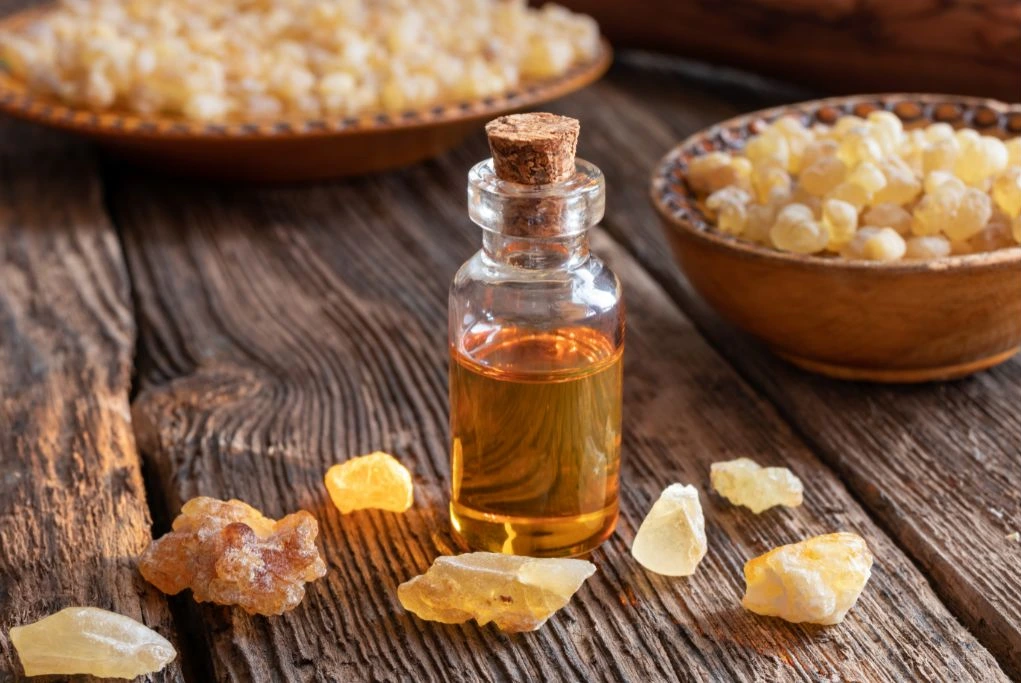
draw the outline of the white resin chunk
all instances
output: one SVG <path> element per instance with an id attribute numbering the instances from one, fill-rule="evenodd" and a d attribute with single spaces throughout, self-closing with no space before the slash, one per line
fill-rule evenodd
<path id="1" fill-rule="evenodd" d="M 757 514 L 776 506 L 798 507 L 803 503 L 803 485 L 799 478 L 788 469 L 783 467 L 763 467 L 749 458 L 740 458 L 735 460 L 713 463 L 711 467 L 711 483 L 714 490 L 733 504 L 747 507 Z"/>
<path id="2" fill-rule="evenodd" d="M 638 562 L 651 571 L 668 576 L 687 576 L 693 574 L 706 552 L 707 542 L 704 526 L 704 518 L 697 490 L 693 486 L 676 483 L 666 488 L 643 521 L 635 537 L 632 547 L 632 555 Z"/>
<path id="3" fill-rule="evenodd" d="M 805 622 L 823 625 L 832 625 L 841 622 L 850 608 L 854 605 L 871 575 L 873 557 L 864 539 L 855 534 L 844 532 L 814 537 L 798 543 L 781 546 L 747 562 L 745 566 L 746 593 L 741 603 L 745 608 L 758 614 L 779 617 L 793 623 Z"/>
<path id="4" fill-rule="evenodd" d="M 178 655 L 171 643 L 156 632 L 131 618 L 112 612 L 93 607 L 69 607 L 29 625 L 15 627 L 10 630 L 10 637 L 27 676 L 51 674 L 90 674 L 95 676 L 130 679 L 161 670 Z"/>

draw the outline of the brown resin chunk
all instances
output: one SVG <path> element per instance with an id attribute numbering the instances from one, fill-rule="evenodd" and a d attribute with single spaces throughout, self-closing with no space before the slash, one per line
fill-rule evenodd
<path id="1" fill-rule="evenodd" d="M 327 571 L 315 542 L 319 526 L 311 514 L 302 510 L 276 521 L 263 516 L 258 510 L 239 500 L 223 501 L 206 497 L 196 497 L 187 502 L 174 522 L 172 531 L 151 543 L 139 561 L 140 571 L 147 580 L 163 592 L 173 595 L 189 587 L 196 601 L 239 606 L 252 614 L 277 615 L 293 608 L 304 598 L 304 583 L 323 577 Z"/>
<path id="2" fill-rule="evenodd" d="M 548 113 L 527 113 L 504 116 L 489 122 L 486 126 L 486 130 L 497 176 L 504 181 L 530 185 L 557 183 L 568 179 L 575 174 L 575 153 L 581 124 L 575 119 Z"/>

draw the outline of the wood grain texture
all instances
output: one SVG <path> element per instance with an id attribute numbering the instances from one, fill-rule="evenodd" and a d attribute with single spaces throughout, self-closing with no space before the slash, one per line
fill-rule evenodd
<path id="1" fill-rule="evenodd" d="M 70 605 L 92 605 L 137 619 L 177 642 L 166 600 L 144 582 L 135 568 L 135 557 L 151 539 L 145 492 L 130 422 L 129 398 L 134 332 L 127 276 L 116 235 L 103 209 L 98 175 L 90 154 L 59 139 L 45 140 L 21 125 L 0 127 L 0 681 L 19 680 L 22 669 L 8 637 L 9 627 L 29 623 Z M 183 681 L 179 661 L 147 681 Z"/>
<path id="2" fill-rule="evenodd" d="M 564 6 L 593 15 L 616 46 L 660 50 L 708 61 L 740 67 L 839 93 L 872 92 L 931 92 L 981 95 L 1015 103 L 1021 96 L 1021 4 L 1016 0 L 903 0 L 896 2 L 845 0 L 736 0 L 720 3 L 691 0 L 647 0 L 639 4 L 607 0 L 565 0 Z"/>
<path id="3" fill-rule="evenodd" d="M 487 152 L 481 132 L 469 145 L 432 163 L 389 176 L 301 189 L 206 188 L 123 173 L 111 183 L 111 208 L 123 232 L 139 310 L 142 391 L 133 406 L 136 428 L 173 512 L 192 495 L 238 496 L 274 516 L 302 507 L 318 516 L 329 573 L 294 611 L 278 618 L 253 618 L 228 608 L 198 606 L 195 627 L 208 640 L 217 680 L 293 681 L 674 680 L 1006 680 L 995 661 L 942 605 L 914 565 L 867 516 L 835 477 L 705 343 L 654 282 L 614 243 L 600 236 L 595 245 L 624 279 L 629 309 L 622 512 L 618 533 L 593 556 L 599 570 L 573 602 L 537 633 L 509 637 L 489 628 L 426 623 L 402 611 L 395 595 L 397 584 L 425 570 L 436 556 L 454 551 L 447 515 L 446 290 L 457 266 L 479 246 L 480 235 L 465 219 L 464 191 L 467 168 Z M 739 607 L 743 561 L 775 545 L 838 529 L 858 530 L 878 555 L 873 580 L 843 626 L 827 629 L 795 626 L 750 614 Z M 711 551 L 692 579 L 669 579 L 642 571 L 627 552 L 638 524 L 663 487 L 674 481 L 695 483 L 703 492 Z M 376 449 L 391 450 L 413 470 L 417 504 L 405 515 L 366 511 L 341 517 L 329 502 L 320 478 L 330 464 Z M 756 517 L 707 493 L 709 462 L 742 454 L 791 467 L 807 482 L 806 504 L 798 510 L 778 510 Z M 611 135 L 583 123 L 583 138 Z M 591 97 L 567 107 L 592 106 Z"/>
<path id="4" fill-rule="evenodd" d="M 920 565 L 942 598 L 1015 677 L 1021 678 L 1021 545 L 1006 537 L 1021 528 L 1021 415 L 1016 409 L 1021 383 L 1021 359 L 963 381 L 912 387 L 887 387 L 827 380 L 792 368 L 719 320 L 683 279 L 674 265 L 645 188 L 638 181 L 673 144 L 701 128 L 736 113 L 778 103 L 769 91 L 732 84 L 722 91 L 729 101 L 713 109 L 703 106 L 703 95 L 688 96 L 698 83 L 690 73 L 654 67 L 647 59 L 640 70 L 621 65 L 608 82 L 581 93 L 556 109 L 559 113 L 584 116 L 580 155 L 603 167 L 610 191 L 606 227 L 632 251 L 712 343 L 755 388 L 770 399 L 827 464 L 838 473 L 854 494 Z"/>

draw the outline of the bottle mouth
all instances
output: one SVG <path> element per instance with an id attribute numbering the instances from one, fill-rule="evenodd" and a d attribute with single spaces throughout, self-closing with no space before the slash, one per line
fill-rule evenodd
<path id="1" fill-rule="evenodd" d="M 570 237 L 585 232 L 603 218 L 605 206 L 605 183 L 603 173 L 594 165 L 581 159 L 575 161 L 575 174 L 563 182 L 541 185 L 525 185 L 502 180 L 496 175 L 492 159 L 487 159 L 473 166 L 468 175 L 468 207 L 471 220 L 485 230 L 500 234 L 524 238 Z"/>

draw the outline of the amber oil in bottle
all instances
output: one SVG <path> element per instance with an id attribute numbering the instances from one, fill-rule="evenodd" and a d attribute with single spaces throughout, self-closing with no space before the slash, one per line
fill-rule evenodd
<path id="1" fill-rule="evenodd" d="M 483 250 L 460 270 L 451 289 L 451 348 L 450 371 L 452 489 L 450 511 L 453 529 L 471 549 L 539 556 L 568 556 L 588 553 L 609 536 L 617 520 L 621 426 L 623 315 L 617 278 L 589 252 L 586 230 L 602 216 L 602 178 L 597 169 L 573 158 L 575 124 L 566 179 L 536 187 L 501 179 L 494 170 L 501 147 L 493 143 L 493 123 L 488 128 L 495 158 L 472 169 L 469 197 L 472 217 L 486 229 Z M 528 152 L 536 137 L 547 142 L 548 129 L 546 115 L 523 115 L 496 120 L 516 124 Z M 554 124 L 573 120 L 553 117 Z"/>

